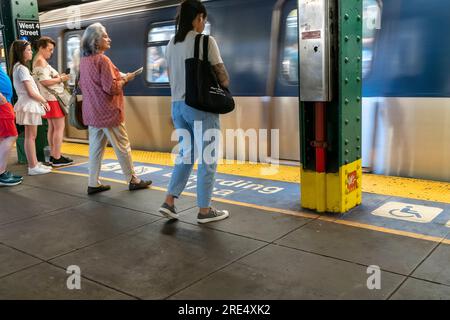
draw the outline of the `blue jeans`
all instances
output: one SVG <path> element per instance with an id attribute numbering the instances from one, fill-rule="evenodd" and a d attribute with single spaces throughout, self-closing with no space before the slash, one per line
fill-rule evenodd
<path id="1" fill-rule="evenodd" d="M 177 134 L 179 141 L 179 152 L 169 185 L 168 190 L 168 194 L 178 198 L 186 186 L 192 171 L 195 161 L 201 155 L 198 165 L 197 180 L 197 203 L 199 208 L 209 208 L 214 184 L 214 178 L 217 167 L 218 147 L 219 142 L 217 137 L 210 137 L 211 129 L 216 129 L 219 133 L 220 127 L 219 115 L 201 111 L 186 105 L 184 101 L 176 101 L 172 103 L 172 118 Z"/>

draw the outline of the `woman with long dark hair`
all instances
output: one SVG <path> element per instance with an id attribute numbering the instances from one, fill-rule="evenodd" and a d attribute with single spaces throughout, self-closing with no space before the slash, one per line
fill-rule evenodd
<path id="1" fill-rule="evenodd" d="M 186 0 L 180 5 L 176 19 L 176 33 L 167 46 L 166 57 L 168 67 L 172 99 L 172 117 L 174 125 L 180 138 L 180 150 L 170 182 L 166 198 L 159 211 L 169 219 L 177 219 L 178 215 L 174 202 L 180 195 L 184 189 L 189 178 L 198 153 L 200 157 L 198 165 L 197 184 L 197 203 L 199 208 L 197 223 L 204 223 L 221 220 L 227 218 L 229 214 L 227 210 L 218 210 L 210 206 L 215 174 L 217 166 L 218 142 L 213 139 L 204 140 L 205 133 L 209 130 L 220 130 L 219 115 L 198 110 L 185 103 L 186 84 L 185 75 L 185 60 L 194 57 L 194 47 L 196 35 L 204 31 L 207 17 L 206 7 L 198 0 Z M 229 87 L 229 79 L 216 42 L 213 37 L 209 37 L 208 58 L 216 74 L 220 84 L 224 87 Z M 211 158 L 205 159 L 204 150 L 213 148 L 213 152 L 208 154 Z M 181 138 L 185 132 L 189 132 L 190 138 Z M 202 55 L 203 39 L 200 43 L 200 58 Z"/>
<path id="2" fill-rule="evenodd" d="M 38 88 L 29 70 L 28 65 L 32 59 L 32 52 L 30 43 L 23 40 L 15 40 L 12 44 L 10 51 L 10 59 L 11 67 L 10 74 L 13 79 L 13 83 L 18 99 L 14 107 L 16 115 L 16 120 L 17 124 L 25 126 L 25 133 L 24 148 L 28 163 L 28 175 L 37 175 L 46 174 L 51 172 L 51 167 L 47 167 L 38 161 L 36 156 L 35 141 L 37 134 L 37 126 L 42 124 L 42 116 L 50 109 L 46 99 L 40 95 Z"/>

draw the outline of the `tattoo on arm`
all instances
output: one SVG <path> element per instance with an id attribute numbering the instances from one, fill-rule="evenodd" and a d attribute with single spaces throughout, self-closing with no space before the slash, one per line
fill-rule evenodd
<path id="1" fill-rule="evenodd" d="M 226 69 L 224 64 L 222 63 L 220 63 L 213 66 L 213 68 L 218 80 L 221 85 L 222 86 L 228 88 L 229 84 L 229 76 Z"/>

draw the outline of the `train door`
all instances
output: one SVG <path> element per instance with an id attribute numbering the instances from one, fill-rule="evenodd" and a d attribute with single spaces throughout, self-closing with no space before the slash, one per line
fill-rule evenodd
<path id="1" fill-rule="evenodd" d="M 276 59 L 272 58 L 272 63 L 276 63 L 276 69 L 273 73 L 270 80 L 274 84 L 267 86 L 273 88 L 269 94 L 272 98 L 271 107 L 271 129 L 279 129 L 279 158 L 283 160 L 300 161 L 299 114 L 299 66 L 297 0 L 288 0 L 279 8 L 274 9 L 279 10 L 278 37 L 276 53 Z M 277 32 L 277 30 L 272 30 L 272 33 Z"/>
<path id="2" fill-rule="evenodd" d="M 79 71 L 80 49 L 81 38 L 84 31 L 82 30 L 77 30 L 75 31 L 70 31 L 65 33 L 63 37 L 62 60 L 62 70 L 70 75 L 68 83 L 71 88 L 73 88 L 75 84 L 76 75 Z M 71 141 L 81 140 L 86 141 L 88 138 L 87 130 L 79 130 L 71 126 L 66 125 L 66 140 Z"/>

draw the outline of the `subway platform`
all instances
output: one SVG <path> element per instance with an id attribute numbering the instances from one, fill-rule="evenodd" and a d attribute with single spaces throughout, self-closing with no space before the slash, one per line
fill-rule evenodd
<path id="1" fill-rule="evenodd" d="M 65 143 L 62 152 L 70 155 L 77 163 L 43 176 L 26 176 L 26 166 L 17 164 L 17 156 L 12 156 L 9 170 L 25 175 L 21 186 L 0 189 L 0 299 L 265 299 L 450 299 L 450 183 L 365 175 L 363 181 L 363 204 L 344 214 L 319 214 L 300 208 L 299 167 L 282 165 L 276 175 L 261 176 L 265 166 L 247 164 L 219 165 L 213 203 L 217 208 L 230 210 L 230 219 L 199 226 L 196 221 L 195 176 L 189 181 L 186 191 L 177 203 L 181 218 L 177 221 L 169 221 L 158 213 L 170 176 L 172 161 L 169 155 L 134 151 L 133 158 L 138 174 L 155 182 L 151 189 L 130 192 L 121 177 L 120 169 L 110 148 L 106 153 L 102 169 L 102 179 L 113 187 L 110 191 L 91 196 L 87 196 L 87 146 Z M 71 266 L 78 267 L 81 275 L 80 288 L 68 288 Z"/>

